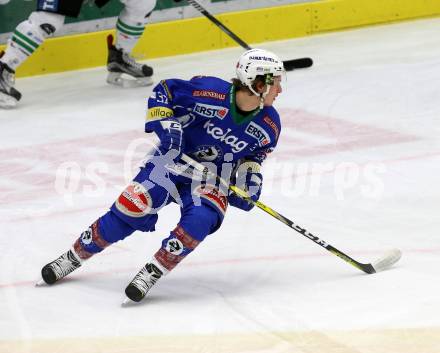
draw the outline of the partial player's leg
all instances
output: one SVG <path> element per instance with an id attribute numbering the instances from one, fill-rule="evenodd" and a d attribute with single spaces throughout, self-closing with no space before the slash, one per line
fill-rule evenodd
<path id="1" fill-rule="evenodd" d="M 126 237 L 134 232 L 135 230 L 118 217 L 111 211 L 110 211 L 93 223 L 88 229 L 83 232 L 70 249 L 55 260 L 49 263 L 43 267 L 41 272 L 43 281 L 48 284 L 53 284 L 66 276 L 81 266 L 85 260 L 100 252 L 113 243 Z"/>
<path id="2" fill-rule="evenodd" d="M 109 72 L 107 79 L 108 83 L 126 87 L 141 86 L 146 86 L 152 84 L 153 69 L 145 64 L 137 63 L 134 58 L 130 55 L 133 48 L 143 34 L 147 18 L 153 10 L 156 4 L 156 0 L 120 0 L 125 6 L 118 18 L 116 26 L 116 42 L 113 46 L 113 36 L 108 36 L 108 50 L 109 50 L 107 67 Z"/>
<path id="3" fill-rule="evenodd" d="M 15 71 L 6 64 L 0 61 L 0 108 L 4 108 L 6 109 L 15 107 L 17 103 L 21 98 L 21 94 L 18 90 L 14 88 L 15 82 Z"/>
<path id="4" fill-rule="evenodd" d="M 22 22 L 17 26 L 8 42 L 4 54 L 0 59 L 0 108 L 13 108 L 21 98 L 21 93 L 14 88 L 15 82 L 15 71 L 28 57 L 32 55 L 39 46 L 43 43 L 45 39 L 51 36 L 63 25 L 65 17 L 60 14 L 43 11 L 38 11 L 31 13 L 28 19 Z"/>
<path id="5" fill-rule="evenodd" d="M 140 270 L 127 287 L 125 291 L 127 297 L 133 301 L 138 302 L 142 300 L 157 281 L 172 270 L 204 240 L 206 236 L 216 231 L 222 223 L 227 206 L 227 198 L 216 189 L 208 185 L 205 189 L 198 188 L 192 192 L 189 184 L 179 188 L 181 198 L 183 205 L 181 209 L 181 218 L 176 228 L 171 232 L 169 236 L 162 241 L 162 245 L 149 262 Z"/>
<path id="6" fill-rule="evenodd" d="M 169 196 L 167 190 L 147 180 L 152 168 L 143 168 L 139 173 L 131 184 L 127 186 L 112 206 L 110 210 L 96 221 L 85 231 L 80 236 L 74 243 L 72 248 L 53 261 L 44 266 L 42 270 L 42 277 L 44 282 L 48 284 L 53 284 L 81 266 L 84 262 L 95 254 L 99 253 L 112 244 L 127 237 L 137 230 L 144 231 L 153 231 L 158 218 L 157 211 L 162 207 L 168 203 Z"/>

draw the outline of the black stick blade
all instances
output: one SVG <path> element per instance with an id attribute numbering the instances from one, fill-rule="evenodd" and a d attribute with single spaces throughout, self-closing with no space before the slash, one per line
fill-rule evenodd
<path id="1" fill-rule="evenodd" d="M 283 61 L 284 67 L 286 71 L 291 71 L 297 69 L 307 68 L 312 66 L 314 61 L 310 58 L 306 57 L 304 58 L 295 59 Z"/>

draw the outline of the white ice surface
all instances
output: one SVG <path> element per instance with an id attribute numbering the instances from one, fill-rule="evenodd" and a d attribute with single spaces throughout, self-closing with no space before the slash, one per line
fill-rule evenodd
<path id="1" fill-rule="evenodd" d="M 440 238 L 439 233 L 440 111 L 440 19 L 432 19 L 259 45 L 278 53 L 284 59 L 309 56 L 316 62 L 311 69 L 290 72 L 275 106 L 281 113 L 283 128 L 278 148 L 265 164 L 265 187 L 261 200 L 340 250 L 362 262 L 372 262 L 391 248 L 401 248 L 404 257 L 390 270 L 369 276 L 363 273 L 257 209 L 247 214 L 230 208 L 222 227 L 155 287 L 142 305 L 120 308 L 125 286 L 158 248 L 161 241 L 178 222 L 178 209 L 172 205 L 161 212 L 156 233 L 137 233 L 95 257 L 61 283 L 51 287 L 34 288 L 42 266 L 67 250 L 80 233 L 107 209 L 129 179 L 131 170 L 140 162 L 150 140 L 143 132 L 145 102 L 152 88 L 122 90 L 105 84 L 105 68 L 17 80 L 17 87 L 24 94 L 18 109 L 0 112 L 0 347 L 15 353 L 18 348 L 11 341 L 17 339 L 27 352 L 38 352 L 31 342 L 41 339 L 73 339 L 215 335 L 290 332 L 369 331 L 420 329 L 440 333 Z M 228 79 L 234 76 L 234 63 L 242 49 L 232 49 L 150 61 L 156 72 L 156 82 L 167 77 L 189 78 L 198 74 L 213 75 Z M 78 169 L 63 185 L 60 174 L 66 162 Z M 219 347 L 193 345 L 193 352 L 224 352 Z M 316 352 L 312 350 L 294 350 L 280 345 L 266 352 Z M 421 353 L 440 352 L 440 346 L 424 342 L 430 348 Z M 361 346 L 339 352 L 373 352 Z M 374 351 L 392 353 L 392 348 Z M 68 187 L 72 193 L 59 194 Z"/>

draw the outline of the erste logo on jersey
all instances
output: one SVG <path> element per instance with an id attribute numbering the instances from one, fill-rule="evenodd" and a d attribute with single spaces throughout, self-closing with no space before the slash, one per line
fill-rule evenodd
<path id="1" fill-rule="evenodd" d="M 228 128 L 226 132 L 221 128 L 217 126 L 209 120 L 204 124 L 204 129 L 206 129 L 206 132 L 215 139 L 225 143 L 231 147 L 233 152 L 237 153 L 241 151 L 248 146 L 248 143 L 244 141 L 240 141 L 239 138 L 231 134 L 232 129 Z"/>
<path id="2" fill-rule="evenodd" d="M 197 103 L 192 111 L 204 117 L 211 118 L 215 117 L 221 119 L 222 119 L 226 116 L 229 111 L 230 110 L 224 107 L 200 103 Z"/>
<path id="3" fill-rule="evenodd" d="M 270 139 L 269 135 L 262 127 L 257 124 L 253 122 L 250 122 L 248 126 L 246 128 L 245 133 L 253 137 L 258 140 L 260 148 L 261 147 L 265 146 L 270 143 Z"/>

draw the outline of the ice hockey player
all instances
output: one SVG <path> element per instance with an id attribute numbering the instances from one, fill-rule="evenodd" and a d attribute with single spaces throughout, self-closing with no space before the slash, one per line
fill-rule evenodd
<path id="1" fill-rule="evenodd" d="M 281 81 L 284 71 L 283 63 L 271 52 L 260 49 L 253 49 L 241 55 L 236 67 L 237 77 L 230 83 L 218 78 L 198 76 L 188 81 L 176 79 L 163 80 L 154 89 L 149 99 L 145 128 L 148 133 L 155 132 L 161 141 L 154 155 L 145 164 L 137 175 L 116 200 L 108 212 L 95 221 L 74 243 L 71 249 L 42 268 L 42 283 L 53 284 L 79 267 L 88 259 L 112 244 L 127 237 L 137 230 L 146 232 L 153 231 L 161 208 L 171 202 L 177 202 L 181 208 L 181 217 L 177 225 L 163 241 L 161 247 L 136 275 L 126 288 L 125 293 L 130 300 L 137 302 L 142 300 L 153 285 L 175 267 L 209 235 L 218 230 L 223 220 L 228 204 L 247 211 L 253 208 L 252 204 L 216 184 L 214 179 L 204 179 L 181 160 L 182 153 L 205 165 L 212 171 L 245 190 L 254 201 L 258 200 L 262 186 L 261 164 L 277 144 L 281 128 L 279 115 L 272 105 L 275 99 L 282 90 Z"/>
<path id="2" fill-rule="evenodd" d="M 0 60 L 0 108 L 13 108 L 21 98 L 21 94 L 15 87 L 15 72 L 18 67 L 48 38 L 53 36 L 63 25 L 66 17 L 77 17 L 79 13 L 84 0 L 37 0 L 37 10 L 32 12 L 28 19 L 18 24 L 7 44 L 6 50 Z M 156 5 L 156 0 L 119 0 L 125 5 L 118 17 L 116 25 L 116 44 L 109 43 L 108 63 L 107 64 L 108 72 L 107 83 L 121 85 L 134 85 L 143 86 L 152 84 L 153 69 L 147 65 L 136 62 L 130 54 L 133 48 L 143 34 L 146 21 Z M 96 5 L 100 7 L 106 4 L 111 0 L 95 0 Z M 122 73 L 134 79 L 130 80 L 121 77 Z M 173 0 L 177 2 L 182 0 Z"/>

